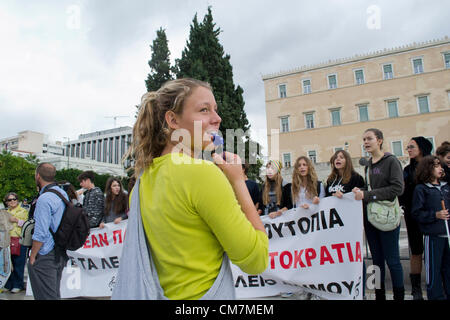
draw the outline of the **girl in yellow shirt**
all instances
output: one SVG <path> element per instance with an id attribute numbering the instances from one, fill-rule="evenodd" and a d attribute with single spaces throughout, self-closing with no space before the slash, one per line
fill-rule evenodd
<path id="1" fill-rule="evenodd" d="M 135 176 L 140 178 L 139 197 L 143 227 L 156 268 L 160 284 L 166 297 L 170 299 L 199 299 L 210 289 L 218 275 L 226 252 L 232 262 L 248 273 L 255 274 L 263 272 L 268 265 L 268 239 L 263 225 L 247 190 L 238 155 L 226 152 L 226 162 L 217 154 L 213 154 L 214 162 L 201 160 L 202 153 L 212 149 L 212 134 L 218 132 L 221 120 L 217 112 L 217 105 L 209 84 L 193 79 L 179 79 L 168 82 L 156 92 L 150 92 L 144 95 L 138 117 L 133 129 L 133 141 L 130 151 L 135 160 Z"/>

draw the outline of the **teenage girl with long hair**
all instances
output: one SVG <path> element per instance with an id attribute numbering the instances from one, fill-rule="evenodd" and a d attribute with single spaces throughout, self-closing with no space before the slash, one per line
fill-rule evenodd
<path id="1" fill-rule="evenodd" d="M 105 204 L 105 209 L 102 221 L 99 226 L 99 228 L 103 228 L 105 223 L 113 222 L 117 224 L 124 220 L 128 218 L 127 211 L 128 213 L 128 198 L 127 194 L 123 190 L 122 183 L 118 178 L 110 177 L 106 183 L 105 189 L 106 193 Z"/>
<path id="2" fill-rule="evenodd" d="M 288 199 L 288 203 L 290 202 L 288 209 L 292 208 L 293 206 L 300 207 L 307 209 L 312 205 L 317 205 L 320 201 L 320 199 L 325 197 L 325 192 L 323 184 L 318 178 L 312 161 L 307 156 L 301 156 L 295 160 L 291 186 L 290 187 L 291 189 L 289 193 L 290 198 Z"/>
<path id="3" fill-rule="evenodd" d="M 239 156 L 225 152 L 226 163 L 219 154 L 212 154 L 214 162 L 202 160 L 198 157 L 212 146 L 213 134 L 218 131 L 221 121 L 213 93 L 208 83 L 192 79 L 178 79 L 167 82 L 155 92 L 149 92 L 144 95 L 134 128 L 132 145 L 129 154 L 135 159 L 135 176 L 138 178 L 132 192 L 128 223 L 119 271 L 111 299 L 235 299 L 235 289 L 229 261 L 240 267 L 245 273 L 256 274 L 264 271 L 268 264 L 268 237 L 247 189 Z"/>
<path id="4" fill-rule="evenodd" d="M 403 193 L 404 186 L 402 166 L 397 158 L 393 155 L 389 153 L 385 153 L 382 148 L 384 140 L 383 132 L 375 128 L 370 128 L 365 131 L 363 135 L 364 149 L 371 154 L 369 161 L 369 166 L 366 170 L 370 182 L 371 190 L 363 189 L 355 187 L 353 190 L 356 200 L 363 200 L 366 204 L 375 201 L 387 200 L 392 201 Z M 385 261 L 389 268 L 392 281 L 394 300 L 404 300 L 404 292 L 403 269 L 400 261 L 399 242 L 400 225 L 392 231 L 382 231 L 373 226 L 367 219 L 367 213 L 365 209 L 364 216 L 364 226 L 366 237 L 372 256 L 373 264 L 380 268 L 381 276 L 380 288 L 375 289 L 376 300 L 385 300 Z"/>
<path id="5" fill-rule="evenodd" d="M 262 186 L 261 193 L 261 197 L 260 201 L 261 205 L 258 211 L 261 215 L 269 215 L 269 217 L 274 218 L 280 215 L 284 211 L 288 209 L 285 204 L 286 202 L 287 191 L 286 186 L 288 185 L 283 179 L 281 173 L 282 165 L 280 161 L 274 160 L 270 160 L 266 165 L 266 177 L 265 181 Z"/>
<path id="6" fill-rule="evenodd" d="M 356 187 L 358 188 L 362 188 L 365 186 L 363 177 L 355 171 L 352 162 L 350 154 L 344 150 L 337 150 L 333 155 L 330 160 L 331 168 L 332 170 L 330 174 L 327 179 L 325 190 L 326 196 L 335 196 L 342 199 L 343 194 L 350 192 Z"/>

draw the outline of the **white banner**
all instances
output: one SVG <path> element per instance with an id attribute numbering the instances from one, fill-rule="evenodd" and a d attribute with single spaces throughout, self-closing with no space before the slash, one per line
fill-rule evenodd
<path id="1" fill-rule="evenodd" d="M 327 299 L 362 299 L 362 247 L 363 229 L 361 201 L 354 201 L 353 194 L 349 193 L 342 199 L 331 197 L 322 199 L 320 204 L 309 209 L 292 209 L 275 219 L 264 216 L 262 220 L 269 235 L 269 265 L 266 271 L 259 275 L 249 275 L 244 273 L 236 266 L 232 265 L 233 274 L 237 298 L 243 299 L 273 296 L 285 292 L 308 291 Z M 63 273 L 61 283 L 61 298 L 86 297 L 106 297 L 111 295 L 120 261 L 127 223 L 127 219 L 119 224 L 108 223 L 103 229 L 93 228 L 85 245 L 75 252 L 68 251 L 70 259 Z M 31 286 L 28 280 L 27 294 L 32 295 Z"/>
<path id="2" fill-rule="evenodd" d="M 308 209 L 299 208 L 286 211 L 282 216 L 272 219 L 267 216 L 261 217 L 269 237 L 269 265 L 265 272 L 259 275 L 249 275 L 242 272 L 237 266 L 232 265 L 237 297 L 241 299 L 273 296 L 285 292 L 310 292 L 322 298 L 335 300 L 350 299 L 362 299 L 362 288 L 364 284 L 362 280 L 363 260 L 362 250 L 363 238 L 363 225 L 362 202 L 354 200 L 354 193 L 348 193 L 341 199 L 330 197 L 322 199 L 319 205 L 313 205 Z"/>
<path id="3" fill-rule="evenodd" d="M 124 237 L 126 232 L 127 219 L 117 224 L 111 223 L 105 224 L 104 229 L 92 228 L 84 246 L 76 251 L 66 251 L 70 259 L 63 271 L 60 288 L 61 298 L 86 297 L 104 297 L 111 296 L 118 268 L 123 246 Z M 32 295 L 30 282 L 28 280 L 27 291 L 27 295 Z"/>

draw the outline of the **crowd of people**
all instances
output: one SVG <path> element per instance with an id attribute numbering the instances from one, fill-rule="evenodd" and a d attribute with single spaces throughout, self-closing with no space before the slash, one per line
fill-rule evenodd
<path id="1" fill-rule="evenodd" d="M 118 223 L 128 218 L 128 195 L 124 190 L 120 179 L 111 176 L 107 181 L 104 194 L 102 190 L 94 184 L 94 172 L 86 171 L 77 176 L 81 189 L 77 190 L 69 181 L 55 181 L 56 170 L 52 164 L 42 163 L 36 170 L 36 182 L 40 194 L 29 205 L 25 198 L 21 204 L 18 194 L 12 191 L 5 195 L 3 202 L 9 214 L 9 222 L 13 225 L 10 234 L 10 247 L 12 270 L 9 278 L 3 288 L 12 293 L 17 293 L 24 290 L 24 271 L 28 254 L 30 262 L 28 269 L 35 299 L 59 299 L 59 283 L 62 271 L 65 265 L 66 261 L 55 255 L 54 240 L 49 228 L 55 233 L 65 208 L 63 202 L 54 195 L 47 193 L 43 195 L 46 189 L 55 189 L 73 204 L 84 208 L 91 228 L 104 228 L 106 223 Z M 22 227 L 28 219 L 35 219 L 35 225 L 33 240 L 40 243 L 39 247 L 27 247 L 19 243 L 22 233 Z M 56 270 L 55 277 L 50 275 L 49 270 Z M 39 256 L 39 266 L 35 261 Z"/>
<path id="2" fill-rule="evenodd" d="M 144 94 L 133 132 L 133 139 L 129 151 L 135 161 L 134 193 L 128 198 L 119 179 L 111 178 L 106 182 L 105 194 L 95 185 L 93 172 L 83 172 L 78 178 L 81 188 L 78 192 L 69 182 L 55 182 L 56 168 L 48 163 L 42 163 L 36 168 L 35 179 L 40 194 L 28 211 L 20 206 L 17 194 L 9 193 L 3 198 L 15 228 L 11 232 L 11 239 L 19 237 L 21 227 L 31 214 L 35 220 L 33 244 L 29 253 L 28 269 L 35 299 L 58 299 L 62 269 L 66 262 L 55 254 L 55 245 L 51 233 L 56 231 L 64 210 L 64 201 L 46 189 L 55 189 L 71 202 L 84 208 L 91 228 L 103 228 L 106 223 L 117 223 L 128 218 L 127 230 L 112 299 L 236 299 L 229 260 L 249 274 L 262 273 L 268 267 L 268 237 L 260 216 L 265 215 L 275 219 L 291 208 L 309 208 L 330 195 L 341 199 L 345 193 L 352 193 L 355 199 L 363 201 L 364 230 L 374 263 L 381 271 L 381 285 L 375 290 L 376 300 L 385 300 L 385 262 L 389 268 L 395 300 L 403 300 L 405 295 L 403 271 L 399 251 L 400 221 L 389 230 L 381 230 L 370 218 L 374 204 L 390 203 L 397 209 L 401 203 L 405 218 L 411 255 L 411 281 L 414 300 L 423 299 L 421 286 L 422 256 L 425 261 L 428 299 L 450 299 L 450 253 L 448 231 L 450 196 L 450 142 L 444 142 L 431 156 L 432 144 L 423 137 L 412 137 L 407 146 L 410 162 L 404 169 L 395 156 L 383 150 L 384 134 L 376 128 L 367 129 L 362 136 L 365 150 L 371 155 L 365 164 L 364 177 L 353 168 L 351 155 L 345 150 L 336 151 L 330 159 L 331 171 L 325 182 L 320 181 L 312 161 L 304 155 L 295 160 L 291 182 L 285 181 L 281 175 L 282 163 L 275 160 L 268 161 L 262 187 L 247 178 L 248 165 L 243 164 L 237 155 L 227 152 L 217 155 L 212 142 L 221 122 L 210 84 L 194 79 L 179 79 L 166 82 L 159 90 Z M 27 252 L 22 248 L 13 254 L 14 271 L 5 287 L 13 292 L 23 290 L 23 273 Z M 200 123 L 203 140 L 185 139 L 172 140 L 174 132 L 182 129 L 193 137 L 198 129 L 195 123 Z M 204 150 L 212 152 L 212 161 L 199 160 Z"/>
<path id="3" fill-rule="evenodd" d="M 436 151 L 436 156 L 430 155 L 433 147 L 429 140 L 421 136 L 412 138 L 407 146 L 410 162 L 403 170 L 400 162 L 394 155 L 383 151 L 384 136 L 380 130 L 372 128 L 365 131 L 363 135 L 364 148 L 371 155 L 365 166 L 365 178 L 356 172 L 353 166 L 350 154 L 344 150 L 337 150 L 330 159 L 331 171 L 324 184 L 317 177 L 313 164 L 308 157 L 302 156 L 296 159 L 293 170 L 291 183 L 285 182 L 281 175 L 282 164 L 278 161 L 269 161 L 266 166 L 266 176 L 257 201 L 254 201 L 259 213 L 274 218 L 294 207 L 308 208 L 312 204 L 318 204 L 323 197 L 334 196 L 341 199 L 344 193 L 353 192 L 356 200 L 363 200 L 364 228 L 374 265 L 379 266 L 381 273 L 381 286 L 375 290 L 376 300 L 385 300 L 385 262 L 390 270 L 394 299 L 403 301 L 405 292 L 403 270 L 400 260 L 399 239 L 400 225 L 390 231 L 380 230 L 369 222 L 367 215 L 368 204 L 372 202 L 398 200 L 403 209 L 410 251 L 410 276 L 413 300 L 423 300 L 421 284 L 422 258 L 425 250 L 427 294 L 428 299 L 450 299 L 450 254 L 448 232 L 445 226 L 449 217 L 447 208 L 450 204 L 449 182 L 450 158 L 450 143 L 446 140 Z"/>

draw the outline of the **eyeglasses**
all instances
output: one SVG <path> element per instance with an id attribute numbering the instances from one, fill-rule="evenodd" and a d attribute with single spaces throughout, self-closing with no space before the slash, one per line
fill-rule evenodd
<path id="1" fill-rule="evenodd" d="M 412 145 L 408 145 L 406 148 L 406 150 L 411 149 L 415 149 L 416 147 Z"/>
<path id="2" fill-rule="evenodd" d="M 9 198 L 11 199 L 7 199 L 6 202 L 15 201 L 17 201 L 17 198 Z"/>

